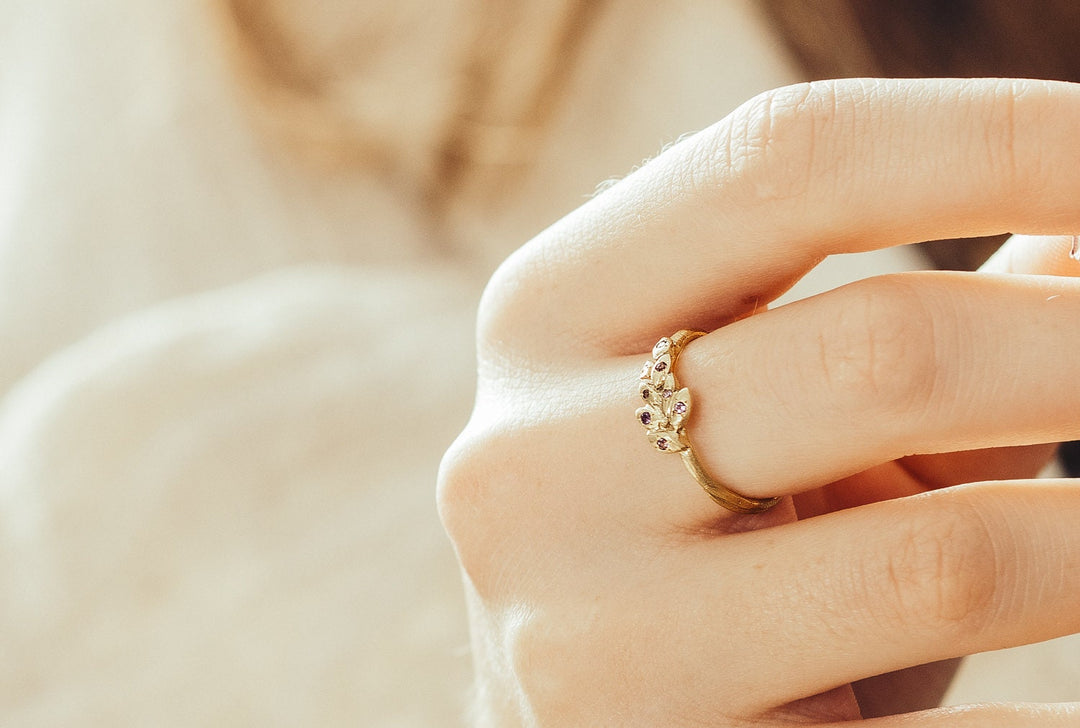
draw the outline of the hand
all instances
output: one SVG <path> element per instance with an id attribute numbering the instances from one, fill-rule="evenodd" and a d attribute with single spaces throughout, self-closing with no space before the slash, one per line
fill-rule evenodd
<path id="1" fill-rule="evenodd" d="M 440 479 L 440 510 L 463 566 L 471 612 L 479 723 L 485 726 L 725 726 L 838 723 L 909 707 L 866 688 L 862 716 L 853 684 L 864 679 L 985 650 L 1041 640 L 1080 630 L 1080 488 L 1068 482 L 1014 482 L 1034 474 L 1051 450 L 1026 445 L 1080 437 L 1080 283 L 1064 277 L 926 272 L 876 277 L 767 312 L 766 305 L 826 256 L 918 241 L 1016 231 L 1050 235 L 1080 231 L 1080 87 L 1060 83 L 996 80 L 845 81 L 786 87 L 753 99 L 717 125 L 677 145 L 542 234 L 505 262 L 485 292 L 479 323 L 479 381 L 475 415 L 444 461 Z M 652 449 L 633 413 L 640 403 L 636 376 L 656 339 L 685 328 L 712 332 L 686 346 L 676 373 L 694 397 L 688 432 L 707 471 L 745 496 L 785 498 L 767 514 L 738 516 L 714 505 L 675 458 Z M 1080 712 L 1069 706 L 988 706 L 866 721 L 866 726 L 1080 726 Z M 990 268 L 1011 273 L 1072 271 L 1068 239 L 1014 239 Z"/>

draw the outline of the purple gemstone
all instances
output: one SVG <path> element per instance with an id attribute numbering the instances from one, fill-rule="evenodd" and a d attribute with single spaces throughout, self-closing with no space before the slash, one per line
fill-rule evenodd
<path id="1" fill-rule="evenodd" d="M 656 441 L 656 445 L 658 449 L 662 450 L 666 450 L 668 446 L 668 441 L 664 438 L 658 438 Z"/>
<path id="2" fill-rule="evenodd" d="M 666 399 L 670 398 L 673 394 L 673 391 L 670 389 L 665 389 L 663 392 L 663 397 Z"/>
<path id="3" fill-rule="evenodd" d="M 687 406 L 685 402 L 680 401 L 675 403 L 673 407 L 673 411 L 677 414 L 684 414 L 687 410 Z"/>
<path id="4" fill-rule="evenodd" d="M 651 414 L 647 411 L 641 413 L 640 417 L 640 421 L 645 425 L 649 425 L 652 419 Z"/>
<path id="5" fill-rule="evenodd" d="M 656 363 L 654 369 L 658 372 L 662 372 L 666 370 L 667 366 L 666 362 L 661 361 Z"/>
<path id="6" fill-rule="evenodd" d="M 643 399 L 648 400 L 650 396 L 651 392 L 648 388 L 644 388 L 646 389 L 643 389 L 641 394 Z"/>

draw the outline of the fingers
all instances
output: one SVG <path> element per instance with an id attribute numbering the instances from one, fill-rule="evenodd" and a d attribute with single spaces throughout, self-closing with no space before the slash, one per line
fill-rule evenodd
<path id="1" fill-rule="evenodd" d="M 909 456 L 902 461 L 904 468 L 923 484 L 936 487 L 996 479 L 1021 479 L 1035 477 L 1051 459 L 1057 448 L 1056 442 L 1031 446 Z M 1014 235 L 979 269 L 983 272 L 998 273 L 1057 275 L 1073 277 L 1080 276 L 1080 260 L 1070 256 L 1077 241 L 1073 236 L 1030 236 Z M 856 498 L 865 498 L 865 494 L 849 493 Z"/>
<path id="2" fill-rule="evenodd" d="M 886 717 L 854 723 L 848 722 L 820 728 L 926 728 L 1075 728 L 1080 725 L 1080 704 L 1074 703 L 1056 704 L 997 704 L 947 707 L 904 715 Z"/>
<path id="3" fill-rule="evenodd" d="M 867 506 L 780 527 L 728 537 L 697 547 L 694 574 L 672 582 L 670 598 L 681 615 L 701 615 L 686 650 L 690 665 L 723 664 L 729 658 L 738 660 L 740 674 L 757 684 L 740 684 L 738 675 L 728 677 L 731 693 L 748 696 L 751 711 L 808 697 L 855 680 L 937 660 L 1033 642 L 1080 631 L 1077 588 L 1080 583 L 1080 488 L 1074 482 L 1038 482 L 965 486 Z"/>
<path id="4" fill-rule="evenodd" d="M 679 380 L 695 398 L 686 430 L 708 472 L 746 495 L 761 497 L 802 492 L 906 455 L 1052 442 L 1080 437 L 1080 388 L 1075 385 L 1080 354 L 1080 281 L 1048 276 L 997 276 L 935 272 L 920 272 L 868 279 L 731 325 L 689 344 L 679 360 Z"/>
<path id="5" fill-rule="evenodd" d="M 1072 235 L 1056 236 L 1043 236 L 1013 235 L 980 269 L 980 271 L 1021 274 L 1037 274 L 1067 276 L 1071 277 L 1080 276 L 1080 238 Z"/>
<path id="6" fill-rule="evenodd" d="M 556 225 L 514 255 L 493 280 L 481 311 L 481 338 L 484 346 L 511 347 L 537 357 L 560 357 L 590 349 L 612 353 L 645 352 L 658 337 L 682 328 L 712 329 L 764 305 L 826 255 L 931 239 L 1018 230 L 1036 233 L 1071 233 L 1080 227 L 1080 144 L 1076 144 L 1075 121 L 1080 115 L 1080 86 L 1054 82 L 993 80 L 848 80 L 787 87 L 756 97 L 715 126 L 679 144 Z"/>

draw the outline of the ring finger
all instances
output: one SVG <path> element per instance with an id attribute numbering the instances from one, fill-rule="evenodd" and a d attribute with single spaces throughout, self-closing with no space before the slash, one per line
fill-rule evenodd
<path id="1" fill-rule="evenodd" d="M 679 359 L 680 382 L 691 389 L 695 404 L 688 428 L 698 454 L 709 472 L 748 495 L 763 497 L 801 492 L 906 455 L 1050 442 L 1080 437 L 1080 389 L 1073 386 L 1075 361 L 1080 360 L 1080 340 L 1074 334 L 1080 315 L 1080 281 L 1063 278 L 924 272 L 870 279 L 733 324 L 691 343 Z"/>

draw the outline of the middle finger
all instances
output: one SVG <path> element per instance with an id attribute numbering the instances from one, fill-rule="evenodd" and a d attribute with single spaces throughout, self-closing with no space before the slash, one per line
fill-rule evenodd
<path id="1" fill-rule="evenodd" d="M 616 354 L 647 350 L 658 337 L 680 328 L 712 329 L 764 306 L 825 256 L 943 237 L 961 237 L 1015 230 L 1033 233 L 1072 233 L 1080 223 L 1075 191 L 1080 187 L 1080 147 L 1076 143 L 1075 120 L 1080 113 L 1080 85 L 1040 81 L 987 79 L 876 80 L 850 79 L 780 89 L 755 98 L 712 127 L 676 146 L 550 228 L 509 259 L 490 284 L 481 316 L 481 343 L 512 348 L 538 361 L 586 353 Z"/>

